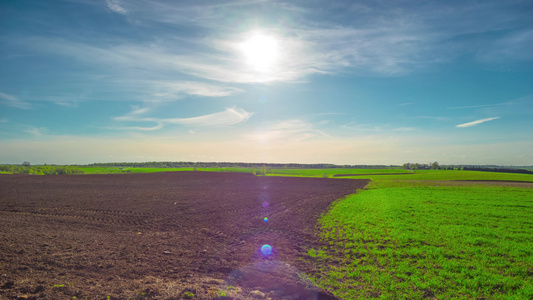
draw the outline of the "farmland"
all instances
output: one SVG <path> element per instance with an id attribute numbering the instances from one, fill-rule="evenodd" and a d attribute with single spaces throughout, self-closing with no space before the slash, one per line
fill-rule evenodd
<path id="1" fill-rule="evenodd" d="M 333 179 L 258 177 L 242 173 L 198 172 L 165 172 L 166 173 L 53 176 L 0 175 L 0 232 L 2 240 L 0 247 L 0 268 L 5 276 L 0 277 L 0 298 L 66 299 L 75 297 L 79 299 L 170 299 L 182 298 L 211 299 L 217 296 L 230 295 L 237 299 L 247 299 L 251 292 L 269 294 L 276 298 L 291 297 L 297 294 L 305 298 L 335 299 L 325 291 L 313 286 L 304 274 L 312 274 L 317 271 L 312 262 L 307 260 L 306 250 L 320 245 L 315 233 L 316 221 L 332 202 L 354 192 L 367 184 L 368 180 L 337 180 Z M 272 254 L 264 257 L 260 251 L 263 244 L 272 245 Z"/>
<path id="2" fill-rule="evenodd" d="M 80 167 L 79 169 L 86 174 L 107 174 L 140 173 L 169 172 L 178 171 L 191 171 L 195 170 L 201 172 L 226 172 L 253 173 L 255 169 L 257 175 L 289 177 L 318 177 L 316 178 L 333 177 L 359 179 L 386 180 L 429 180 L 433 181 L 437 180 L 450 181 L 470 180 L 479 181 L 487 180 L 498 181 L 520 181 L 533 182 L 533 176 L 529 174 L 506 173 L 456 170 L 415 170 L 409 171 L 397 168 L 385 169 L 334 168 L 320 169 L 299 169 L 293 168 L 281 169 L 277 168 L 267 169 L 266 174 L 262 174 L 261 168 L 241 168 L 235 167 L 213 168 L 152 168 L 130 167 Z"/>
<path id="3" fill-rule="evenodd" d="M 58 176 L 0 176 L 3 195 L 0 213 L 5 243 L 0 262 L 14 279 L 2 278 L 0 295 L 56 298 L 66 296 L 125 299 L 225 298 L 244 299 L 256 297 L 255 291 L 276 300 L 284 297 L 273 286 L 284 286 L 285 296 L 300 295 L 300 299 L 335 299 L 388 299 L 531 299 L 533 295 L 533 220 L 533 175 L 454 170 L 347 169 L 270 169 L 264 174 L 251 168 L 182 168 L 159 174 L 172 168 L 93 168 L 82 169 L 86 173 L 140 173 L 136 174 Z M 266 258 L 261 255 L 260 244 L 273 243 L 273 254 Z M 268 210 L 260 210 L 265 200 L 271 204 Z M 35 278 L 47 278 L 42 274 L 52 274 L 44 283 Z M 261 221 L 268 212 L 268 223 Z M 282 278 L 282 284 L 272 278 Z"/>
<path id="4" fill-rule="evenodd" d="M 342 201 L 319 220 L 322 227 L 321 237 L 330 244 L 321 248 L 310 250 L 309 255 L 322 266 L 322 276 L 316 280 L 323 286 L 331 287 L 338 291 L 337 295 L 345 299 L 365 299 L 379 296 L 388 299 L 418 299 L 427 297 L 477 299 L 485 298 L 498 299 L 531 299 L 533 295 L 533 219 L 533 194 L 531 189 L 496 186 L 448 186 L 440 184 L 422 183 L 413 184 L 409 182 L 391 184 L 378 182 L 370 185 L 369 189 Z"/>

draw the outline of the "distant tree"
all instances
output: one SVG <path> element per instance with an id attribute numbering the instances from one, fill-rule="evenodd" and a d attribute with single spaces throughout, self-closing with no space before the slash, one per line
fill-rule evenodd
<path id="1" fill-rule="evenodd" d="M 439 163 L 435 161 L 435 162 L 432 163 L 431 166 L 432 169 L 439 169 Z"/>
<path id="2" fill-rule="evenodd" d="M 32 167 L 31 166 L 30 162 L 24 161 L 22 164 L 22 166 L 30 168 L 28 167 Z"/>

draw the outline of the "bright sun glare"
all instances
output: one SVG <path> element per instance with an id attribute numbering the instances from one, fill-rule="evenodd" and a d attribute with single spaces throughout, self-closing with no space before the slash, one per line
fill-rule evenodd
<path id="1" fill-rule="evenodd" d="M 276 63 L 279 57 L 278 40 L 273 37 L 259 33 L 253 33 L 247 40 L 240 45 L 240 48 L 244 55 L 247 63 L 256 70 L 262 72 L 267 71 L 273 67 Z"/>

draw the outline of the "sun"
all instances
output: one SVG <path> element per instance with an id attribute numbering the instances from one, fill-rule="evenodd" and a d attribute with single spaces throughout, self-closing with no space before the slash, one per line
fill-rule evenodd
<path id="1" fill-rule="evenodd" d="M 274 37 L 258 32 L 254 32 L 239 46 L 243 54 L 247 64 L 257 71 L 263 72 L 271 70 L 276 64 L 279 58 L 279 41 Z"/>

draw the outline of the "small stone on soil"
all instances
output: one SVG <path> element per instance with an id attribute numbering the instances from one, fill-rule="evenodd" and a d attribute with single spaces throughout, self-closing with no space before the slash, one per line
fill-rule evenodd
<path id="1" fill-rule="evenodd" d="M 261 299 L 265 298 L 265 294 L 263 292 L 256 290 L 253 291 L 251 291 L 250 294 L 252 297 L 259 299 Z"/>

